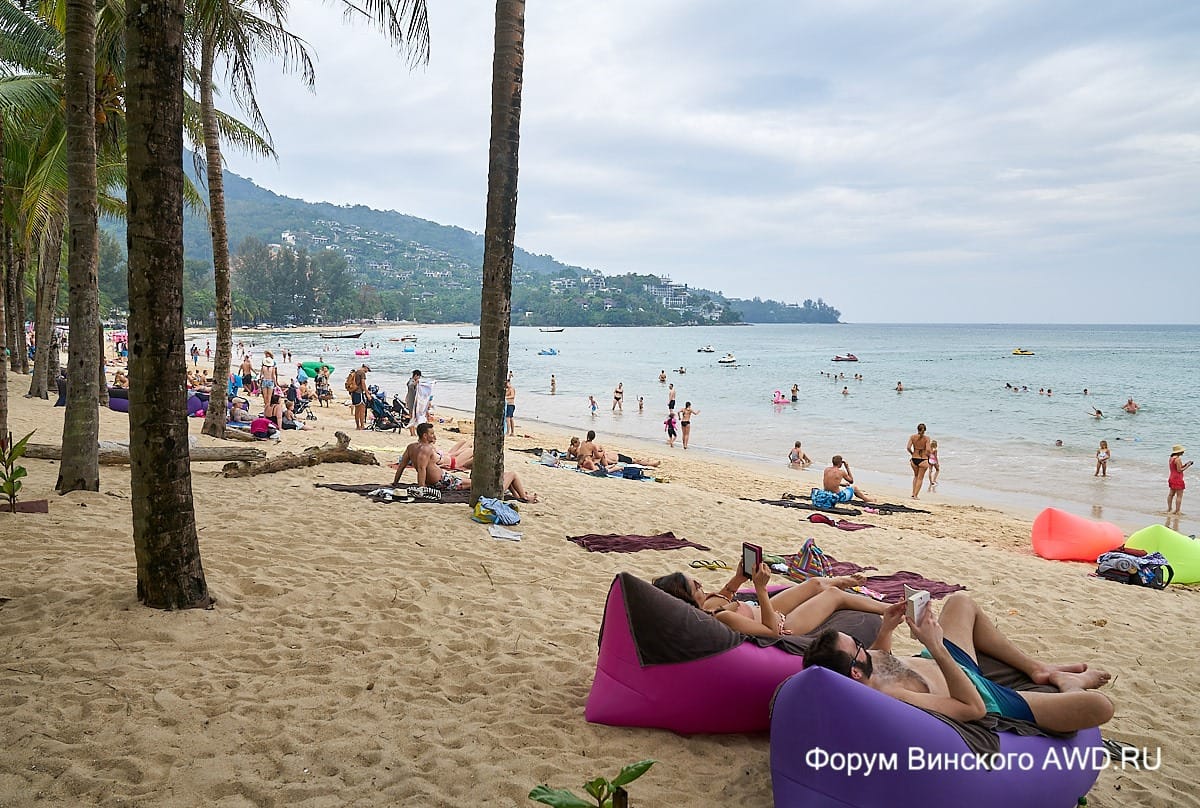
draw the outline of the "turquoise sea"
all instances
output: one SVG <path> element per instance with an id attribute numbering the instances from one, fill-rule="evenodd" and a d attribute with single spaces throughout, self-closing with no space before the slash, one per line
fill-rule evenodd
<path id="1" fill-rule="evenodd" d="M 796 474 L 795 492 L 809 489 L 832 454 L 844 454 L 864 488 L 909 489 L 911 477 L 905 443 L 919 421 L 938 442 L 943 471 L 937 494 L 921 494 L 931 501 L 979 501 L 1032 515 L 1048 505 L 1116 522 L 1129 531 L 1164 518 L 1168 453 L 1174 443 L 1200 455 L 1199 326 L 896 325 L 770 325 L 676 328 L 568 328 L 559 334 L 514 327 L 510 362 L 518 392 L 517 423 L 540 421 L 581 433 L 594 427 L 606 443 L 621 448 L 623 437 L 661 443 L 658 454 L 684 451 L 665 447 L 667 384 L 657 381 L 662 370 L 677 387 L 679 408 L 689 399 L 697 410 L 689 452 L 711 453 L 782 467 L 794 440 L 801 440 L 815 467 Z M 257 342 L 256 351 L 285 344 L 300 359 L 322 358 L 342 368 L 355 361 L 353 349 L 370 342 L 371 381 L 396 392 L 415 367 L 436 381 L 435 403 L 472 410 L 478 342 L 457 337 L 479 330 L 462 326 L 399 327 L 366 330 L 361 340 L 322 341 L 318 335 L 293 332 L 235 333 L 235 341 Z M 1196 475 L 1179 530 L 1195 534 L 1200 502 L 1200 475 Z M 1112 452 L 1107 479 L 1094 478 L 1094 454 L 1103 438 Z M 798 403 L 772 404 L 774 390 L 788 392 L 794 382 L 801 388 Z M 612 393 L 618 382 L 625 384 L 624 412 L 612 413 Z M 1126 415 L 1120 408 L 1131 395 L 1142 406 L 1138 415 Z M 415 345 L 388 341 L 408 331 L 419 336 Z M 858 363 L 830 361 L 836 354 L 858 355 Z M 736 366 L 717 363 L 727 352 L 736 356 Z M 594 395 L 600 408 L 593 419 L 587 396 Z M 1034 356 L 1012 356 L 1017 346 L 1034 352 Z M 557 378 L 556 394 L 550 394 L 551 373 Z M 1014 392 L 1005 386 L 1028 387 L 1030 392 Z M 553 347 L 558 355 L 538 355 Z M 697 352 L 710 344 L 715 353 Z"/>

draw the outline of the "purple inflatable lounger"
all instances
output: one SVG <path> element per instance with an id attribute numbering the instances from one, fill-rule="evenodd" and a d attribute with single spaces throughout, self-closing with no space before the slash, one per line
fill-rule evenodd
<path id="1" fill-rule="evenodd" d="M 1012 765 L 1001 765 L 990 771 L 961 765 L 932 767 L 928 763 L 949 760 L 958 765 L 973 754 L 959 734 L 950 726 L 930 714 L 831 671 L 814 667 L 790 678 L 779 689 L 772 710 L 770 754 L 775 808 L 846 808 L 964 806 L 975 808 L 1072 808 L 1094 783 L 1104 759 L 1099 729 L 1081 731 L 1066 739 L 1000 733 L 1000 752 Z M 893 754 L 896 764 L 866 772 L 865 760 L 890 760 Z M 859 769 L 849 772 L 845 755 L 859 754 Z"/>
<path id="2" fill-rule="evenodd" d="M 780 683 L 803 667 L 802 656 L 773 647 L 762 647 L 726 627 L 713 617 L 628 573 L 619 573 L 611 585 L 605 609 L 595 677 L 585 711 L 587 721 L 611 725 L 662 728 L 684 734 L 763 732 L 770 726 L 770 701 Z M 877 633 L 881 621 L 873 614 L 839 611 L 829 623 L 870 643 Z M 788 641 L 805 642 L 803 636 Z"/>

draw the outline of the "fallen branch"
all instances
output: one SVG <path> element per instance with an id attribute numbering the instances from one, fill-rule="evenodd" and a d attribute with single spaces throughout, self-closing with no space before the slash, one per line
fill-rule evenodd
<path id="1" fill-rule="evenodd" d="M 260 449 L 240 446 L 191 446 L 189 452 L 191 461 L 196 462 L 221 461 L 258 461 L 266 458 L 266 452 Z M 99 463 L 103 465 L 130 465 L 129 448 L 127 444 L 106 441 L 99 444 Z M 61 460 L 62 450 L 60 446 L 40 444 L 29 444 L 26 449 L 25 457 L 34 459 Z"/>
<path id="2" fill-rule="evenodd" d="M 367 465 L 380 465 L 373 453 L 349 448 L 350 437 L 339 430 L 335 435 L 337 443 L 333 445 L 327 444 L 317 447 L 310 447 L 300 454 L 282 453 L 262 462 L 252 464 L 243 462 L 227 464 L 222 471 L 225 477 L 244 477 L 312 466 L 323 463 L 337 462 Z"/>

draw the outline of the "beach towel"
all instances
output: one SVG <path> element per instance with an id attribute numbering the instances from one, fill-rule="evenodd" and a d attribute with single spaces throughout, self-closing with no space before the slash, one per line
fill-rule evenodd
<path id="1" fill-rule="evenodd" d="M 382 488 L 391 488 L 390 484 L 332 484 L 314 483 L 314 487 L 323 488 L 341 492 L 357 494 L 380 501 L 385 501 L 377 498 L 371 497 L 372 493 Z M 469 504 L 470 498 L 470 489 L 454 491 L 441 491 L 441 499 L 436 501 L 418 498 L 414 501 L 430 504 Z M 394 498 L 391 502 L 407 504 L 409 500 L 402 495 L 400 498 Z M 412 486 L 402 485 L 396 490 L 403 491 Z"/>
<path id="2" fill-rule="evenodd" d="M 927 514 L 931 511 L 900 504 L 880 503 L 866 503 L 860 499 L 853 499 L 852 504 L 866 509 L 872 513 L 886 514 L 903 513 Z M 806 502 L 816 505 L 821 503 L 813 503 L 811 495 L 801 495 L 784 492 L 780 500 Z M 832 507 L 816 507 L 811 509 L 819 510 L 831 513 L 842 513 L 839 509 Z M 781 501 L 774 501 L 758 500 L 772 504 L 781 504 Z M 790 507 L 805 507 L 801 503 Z M 854 511 L 852 515 L 859 515 L 862 511 Z M 812 489 L 818 491 L 822 489 Z"/>
<path id="3" fill-rule="evenodd" d="M 806 501 L 798 501 L 792 498 L 784 498 L 775 500 L 761 499 L 739 498 L 743 501 L 756 502 L 775 506 L 823 512 L 846 516 L 856 516 L 861 515 L 862 511 L 855 508 L 819 508 Z"/>
<path id="4" fill-rule="evenodd" d="M 823 513 L 813 513 L 808 517 L 808 521 L 833 526 L 839 529 L 847 531 L 855 531 L 876 526 L 871 524 L 850 522 L 846 520 L 838 520 L 830 517 Z"/>
<path id="5" fill-rule="evenodd" d="M 668 531 L 663 533 L 651 535 L 588 534 L 577 536 L 566 536 L 568 540 L 579 545 L 590 552 L 635 552 L 648 549 L 661 550 L 679 549 L 689 547 L 709 552 L 709 547 L 676 537 L 672 532 Z"/>

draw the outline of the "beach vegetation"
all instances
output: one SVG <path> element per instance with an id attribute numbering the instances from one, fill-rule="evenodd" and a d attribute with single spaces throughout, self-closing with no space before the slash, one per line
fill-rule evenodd
<path id="1" fill-rule="evenodd" d="M 12 433 L 7 433 L 6 437 L 0 435 L 0 494 L 8 500 L 9 510 L 15 512 L 18 493 L 22 486 L 21 479 L 27 475 L 27 470 L 17 463 L 25 453 L 29 439 L 35 433 L 32 431 L 14 443 Z"/>
<path id="2" fill-rule="evenodd" d="M 656 761 L 652 759 L 646 759 L 626 766 L 611 780 L 602 777 L 598 777 L 584 784 L 584 789 L 593 801 L 589 802 L 567 789 L 555 789 L 543 784 L 536 787 L 529 793 L 529 799 L 558 808 L 622 808 L 624 795 L 624 787 L 641 777 Z"/>

